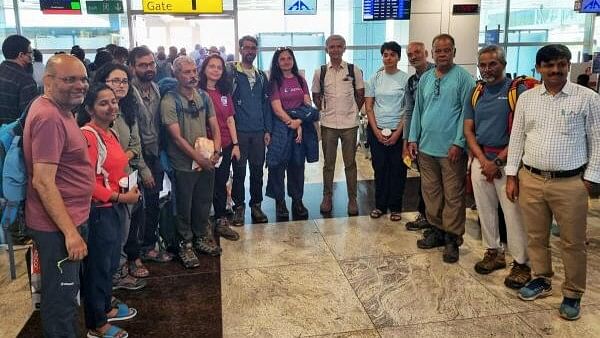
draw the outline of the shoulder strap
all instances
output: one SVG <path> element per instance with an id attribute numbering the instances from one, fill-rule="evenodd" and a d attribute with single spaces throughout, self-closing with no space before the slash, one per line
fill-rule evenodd
<path id="1" fill-rule="evenodd" d="M 508 98 L 509 108 L 511 112 L 514 112 L 516 108 L 516 104 L 518 99 L 519 94 L 517 88 L 526 80 L 526 76 L 522 75 L 513 79 L 509 88 L 508 94 L 507 96 Z"/>
<path id="2" fill-rule="evenodd" d="M 476 87 L 474 88 L 473 93 L 471 99 L 471 104 L 474 109 L 479 99 L 483 93 L 484 89 L 484 82 L 482 81 L 477 81 Z"/>
<path id="3" fill-rule="evenodd" d="M 320 70 L 319 80 L 320 88 L 321 105 L 320 109 L 325 109 L 326 104 L 325 99 L 325 94 L 324 96 L 325 90 L 324 88 L 325 84 L 325 77 L 327 70 L 327 64 L 323 65 L 321 65 Z"/>
<path id="4" fill-rule="evenodd" d="M 348 74 L 352 79 L 352 85 L 354 90 L 356 90 L 356 82 L 354 68 L 354 64 L 350 63 L 347 63 L 348 69 Z"/>
<path id="5" fill-rule="evenodd" d="M 107 154 L 107 147 L 104 141 L 95 129 L 87 125 L 80 128 L 82 131 L 86 131 L 92 133 L 95 137 L 97 141 L 98 153 L 97 157 L 96 170 L 96 174 L 101 174 L 103 177 L 104 186 L 108 188 L 109 187 L 109 180 L 108 182 L 109 173 L 105 170 L 103 166 L 106 160 Z M 113 135 L 117 136 L 114 130 L 110 129 Z"/>

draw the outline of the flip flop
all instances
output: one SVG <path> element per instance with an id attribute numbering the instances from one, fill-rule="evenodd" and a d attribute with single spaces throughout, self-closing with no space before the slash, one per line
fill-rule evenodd
<path id="1" fill-rule="evenodd" d="M 137 315 L 137 310 L 134 308 L 129 308 L 126 304 L 122 303 L 118 303 L 116 309 L 117 307 L 117 314 L 113 317 L 108 318 L 107 321 L 110 322 L 127 320 L 133 318 Z"/>
<path id="2" fill-rule="evenodd" d="M 89 330 L 87 333 L 87 338 L 117 338 L 115 337 L 124 338 L 128 338 L 128 332 L 119 327 L 112 325 L 111 325 L 107 331 L 103 333 L 93 330 Z"/>

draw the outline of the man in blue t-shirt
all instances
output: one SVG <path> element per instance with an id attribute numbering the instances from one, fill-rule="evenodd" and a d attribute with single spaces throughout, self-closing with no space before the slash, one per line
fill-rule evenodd
<path id="1" fill-rule="evenodd" d="M 443 262 L 454 263 L 459 259 L 459 247 L 462 243 L 466 220 L 464 195 L 467 160 L 463 130 L 463 105 L 472 92 L 475 82 L 471 75 L 463 68 L 454 64 L 455 48 L 454 38 L 447 34 L 440 34 L 433 39 L 433 58 L 437 67 L 426 72 L 419 82 L 408 141 L 410 154 L 414 158 L 418 157 L 421 176 L 422 193 L 425 201 L 427 221 L 434 227 L 424 234 L 424 238 L 417 241 L 417 247 L 424 249 L 445 246 L 443 254 Z"/>
<path id="2" fill-rule="evenodd" d="M 508 94 L 513 81 L 505 77 L 506 59 L 504 50 L 494 44 L 481 49 L 478 54 L 478 65 L 482 80 L 478 98 L 473 105 L 474 96 L 464 103 L 464 134 L 474 159 L 471 165 L 471 178 L 482 230 L 483 243 L 486 249 L 483 259 L 474 265 L 475 271 L 481 274 L 487 274 L 506 267 L 504 249 L 500 242 L 498 207 L 499 202 L 506 220 L 508 249 L 515 262 L 510 273 L 505 279 L 504 284 L 511 288 L 518 289 L 524 286 L 531 278 L 531 270 L 528 265 L 527 246 L 527 238 L 523 224 L 519 205 L 509 201 L 505 193 L 506 179 L 504 168 L 508 152 L 510 107 L 508 101 Z M 516 88 L 521 93 L 525 88 Z"/>

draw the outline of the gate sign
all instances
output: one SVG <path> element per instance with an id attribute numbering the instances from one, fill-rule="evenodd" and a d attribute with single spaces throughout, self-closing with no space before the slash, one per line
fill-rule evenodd
<path id="1" fill-rule="evenodd" d="M 223 14 L 223 0 L 143 0 L 143 13 L 160 14 Z"/>
<path id="2" fill-rule="evenodd" d="M 316 15 L 317 9 L 317 0 L 284 0 L 284 15 Z"/>

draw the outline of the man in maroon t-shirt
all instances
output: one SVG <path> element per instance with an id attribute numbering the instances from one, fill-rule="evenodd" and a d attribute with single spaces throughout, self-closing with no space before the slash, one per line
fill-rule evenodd
<path id="1" fill-rule="evenodd" d="M 49 58 L 44 75 L 45 94 L 33 102 L 29 111 L 24 127 L 23 146 L 26 166 L 29 177 L 27 190 L 26 211 L 26 223 L 38 248 L 42 275 L 41 316 L 45 337 L 79 337 L 77 314 L 77 294 L 79 290 L 80 261 L 87 255 L 86 236 L 86 223 L 88 219 L 94 182 L 94 171 L 88 156 L 87 144 L 72 115 L 71 110 L 82 103 L 89 86 L 85 66 L 74 56 L 62 54 Z"/>

